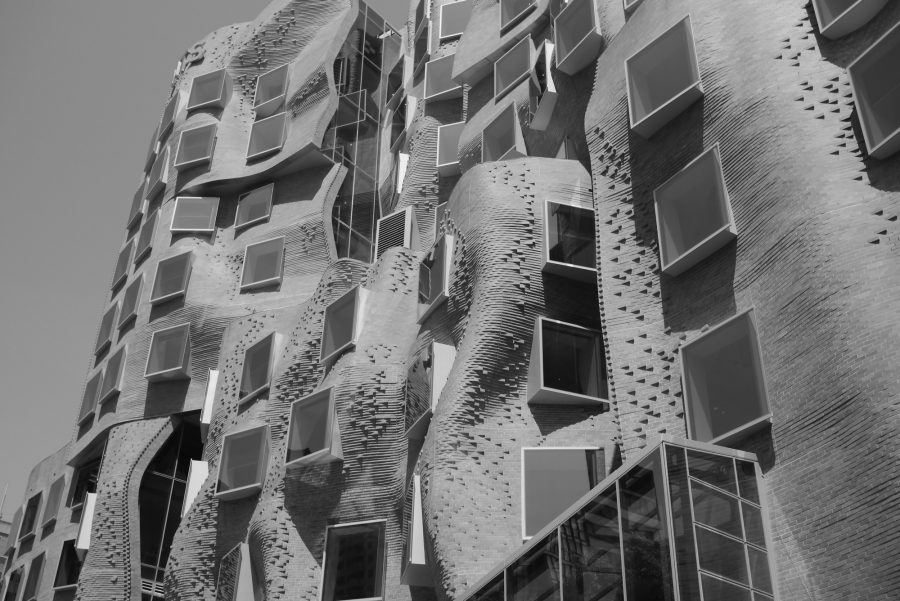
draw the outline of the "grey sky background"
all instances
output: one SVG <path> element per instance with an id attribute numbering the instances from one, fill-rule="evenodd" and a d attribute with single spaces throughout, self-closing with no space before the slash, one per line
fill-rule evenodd
<path id="1" fill-rule="evenodd" d="M 71 438 L 100 317 L 109 299 L 109 286 L 117 254 L 125 238 L 124 225 L 150 139 L 163 107 L 176 63 L 188 47 L 219 27 L 253 19 L 270 0 L 0 0 L 0 283 L 0 493 L 9 485 L 2 516 L 8 520 L 22 500 L 29 472 L 36 463 L 61 448 Z M 371 0 L 370 4 L 396 25 L 406 19 L 408 0 Z"/>

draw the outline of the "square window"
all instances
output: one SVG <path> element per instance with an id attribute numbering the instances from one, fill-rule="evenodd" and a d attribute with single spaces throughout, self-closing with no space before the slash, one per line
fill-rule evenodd
<path id="1" fill-rule="evenodd" d="M 118 308 L 118 303 L 115 303 L 105 312 L 102 318 L 94 351 L 94 354 L 97 355 L 106 350 L 111 344 L 112 333 Z"/>
<path id="2" fill-rule="evenodd" d="M 180 170 L 186 169 L 196 166 L 207 164 L 211 161 L 216 138 L 217 124 L 214 123 L 182 131 L 179 138 L 174 167 Z"/>
<path id="3" fill-rule="evenodd" d="M 820 33 L 826 38 L 835 39 L 842 37 L 857 30 L 874 18 L 886 4 L 889 0 L 813 0 L 812 4 L 818 21 Z"/>
<path id="4" fill-rule="evenodd" d="M 175 298 L 183 296 L 186 292 L 191 271 L 192 257 L 193 252 L 189 251 L 158 261 L 150 301 L 154 306 Z"/>
<path id="5" fill-rule="evenodd" d="M 543 271 L 585 282 L 596 282 L 595 214 L 593 208 L 547 200 L 545 204 Z"/>
<path id="6" fill-rule="evenodd" d="M 261 490 L 267 468 L 268 454 L 268 426 L 261 426 L 251 429 L 228 434 L 224 437 L 221 459 L 219 465 L 215 495 L 222 500 L 230 500 L 250 496 Z"/>
<path id="7" fill-rule="evenodd" d="M 433 414 L 437 407 L 442 390 L 448 379 L 456 356 L 456 349 L 451 345 L 433 342 L 417 354 L 408 375 L 406 393 L 406 411 L 405 418 L 407 439 L 423 439 L 427 433 Z"/>
<path id="8" fill-rule="evenodd" d="M 606 367 L 601 334 L 594 330 L 571 324 L 540 317 L 536 318 L 528 378 L 528 404 L 547 404 L 608 405 L 608 395 Z"/>
<path id="9" fill-rule="evenodd" d="M 145 378 L 151 381 L 158 381 L 170 379 L 185 379 L 190 377 L 189 371 L 190 351 L 190 324 L 186 323 L 154 332 L 152 336 L 145 371 Z"/>
<path id="10" fill-rule="evenodd" d="M 360 286 L 356 286 L 333 302 L 325 310 L 320 356 L 320 361 L 324 363 L 329 361 L 356 344 L 363 325 L 363 316 L 368 292 Z"/>
<path id="11" fill-rule="evenodd" d="M 260 75 L 257 79 L 254 100 L 254 108 L 257 118 L 268 117 L 283 107 L 285 101 L 288 83 L 288 65 L 284 64 Z"/>
<path id="12" fill-rule="evenodd" d="M 348 601 L 366 599 L 379 599 L 383 597 L 385 524 L 383 521 L 349 525 L 328 527 L 325 550 L 322 601 Z"/>
<path id="13" fill-rule="evenodd" d="M 681 364 L 683 377 L 685 416 L 689 437 L 696 441 L 726 444 L 765 425 L 771 420 L 754 313 L 751 309 L 725 321 L 681 347 Z"/>
<path id="14" fill-rule="evenodd" d="M 422 323 L 434 310 L 449 298 L 449 287 L 453 256 L 454 236 L 444 235 L 439 237 L 425 259 L 420 263 L 419 274 L 419 314 L 418 323 Z"/>
<path id="15" fill-rule="evenodd" d="M 4 601 L 17 601 L 19 591 L 24 572 L 24 567 L 23 565 L 10 573 L 8 580 L 4 597 Z"/>
<path id="16" fill-rule="evenodd" d="M 75 539 L 64 541 L 61 552 L 53 588 L 58 591 L 63 590 L 74 589 L 77 585 L 80 574 L 82 563 L 75 549 Z"/>
<path id="17" fill-rule="evenodd" d="M 88 494 L 95 493 L 97 489 L 97 485 L 101 464 L 101 458 L 96 458 L 81 465 L 76 468 L 72 481 L 71 494 L 69 505 L 73 511 L 82 506 L 84 503 Z"/>
<path id="18" fill-rule="evenodd" d="M 535 57 L 535 48 L 530 34 L 517 43 L 494 63 L 494 102 L 498 100 L 533 73 L 533 69 Z"/>
<path id="19" fill-rule="evenodd" d="M 168 147 L 165 147 L 157 157 L 150 171 L 145 189 L 147 200 L 152 199 L 158 194 L 164 191 L 168 178 L 168 156 L 169 154 Z"/>
<path id="20" fill-rule="evenodd" d="M 500 0 L 500 27 L 501 35 L 506 32 L 524 19 L 530 11 L 534 9 L 535 5 L 535 0 Z"/>
<path id="21" fill-rule="evenodd" d="M 227 91 L 226 85 L 229 79 L 226 69 L 221 69 L 216 71 L 195 77 L 192 81 L 191 89 L 187 107 L 187 111 L 202 109 L 213 108 L 221 109 L 225 106 Z"/>
<path id="22" fill-rule="evenodd" d="M 631 128 L 644 138 L 648 138 L 704 95 L 693 38 L 690 17 L 687 16 L 626 60 L 625 64 L 630 122 Z"/>
<path id="23" fill-rule="evenodd" d="M 287 112 L 282 112 L 257 121 L 252 125 L 247 154 L 247 161 L 255 160 L 279 152 L 283 146 L 287 121 Z"/>
<path id="24" fill-rule="evenodd" d="M 282 280 L 285 237 L 279 237 L 246 246 L 241 277 L 241 291 L 280 283 Z"/>
<path id="25" fill-rule="evenodd" d="M 439 11 L 439 17 L 440 29 L 439 36 L 441 41 L 454 39 L 462 35 L 468 23 L 472 9 L 472 0 L 460 0 L 441 5 Z"/>
<path id="26" fill-rule="evenodd" d="M 61 476 L 54 480 L 48 493 L 48 497 L 44 512 L 42 526 L 45 528 L 56 521 L 61 504 L 63 494 L 65 487 L 65 477 Z"/>
<path id="27" fill-rule="evenodd" d="M 87 382 L 84 390 L 81 408 L 79 414 L 78 424 L 83 425 L 94 413 L 103 377 L 102 369 L 94 374 Z"/>
<path id="28" fill-rule="evenodd" d="M 334 388 L 327 388 L 292 403 L 286 459 L 286 464 L 311 464 L 343 460 L 339 423 L 336 414 Z"/>
<path id="29" fill-rule="evenodd" d="M 150 215 L 141 228 L 138 238 L 134 261 L 135 264 L 139 263 L 152 249 L 152 243 L 159 212 L 157 209 L 152 215 Z"/>
<path id="30" fill-rule="evenodd" d="M 28 539 L 34 536 L 41 504 L 42 500 L 42 493 L 37 493 L 30 498 L 26 504 L 17 540 L 22 541 Z"/>
<path id="31" fill-rule="evenodd" d="M 114 292 L 127 278 L 128 268 L 134 243 L 133 239 L 131 239 L 120 252 L 116 264 L 111 288 Z"/>
<path id="32" fill-rule="evenodd" d="M 122 301 L 122 309 L 119 316 L 118 329 L 121 329 L 137 316 L 137 308 L 142 288 L 143 278 L 143 273 L 138 278 L 131 282 L 125 291 Z"/>
<path id="33" fill-rule="evenodd" d="M 554 61 L 554 45 L 548 41 L 544 41 L 538 48 L 534 65 L 534 74 L 530 86 L 530 109 L 532 113 L 529 129 L 537 131 L 545 131 L 549 126 L 558 98 L 557 89 L 553 75 Z"/>
<path id="34" fill-rule="evenodd" d="M 900 58 L 900 23 L 873 44 L 847 68 L 864 138 L 869 155 L 881 159 L 885 159 L 900 150 L 900 72 L 896 67 Z"/>
<path id="35" fill-rule="evenodd" d="M 662 272 L 671 275 L 678 275 L 704 259 L 736 237 L 736 229 L 722 169 L 718 143 L 696 159 L 654 191 L 657 226 Z"/>
<path id="36" fill-rule="evenodd" d="M 466 121 L 439 126 L 438 131 L 437 167 L 441 176 L 447 177 L 459 174 L 460 170 L 458 160 L 458 149 L 460 136 L 465 127 Z"/>
<path id="37" fill-rule="evenodd" d="M 140 219 L 143 214 L 144 186 L 143 180 L 141 184 L 137 189 L 133 197 L 132 204 L 129 212 L 129 216 L 126 225 L 126 229 L 131 229 Z"/>
<path id="38" fill-rule="evenodd" d="M 105 369 L 105 373 L 99 396 L 99 403 L 102 404 L 120 392 L 121 386 L 121 380 L 125 365 L 127 353 L 127 346 L 122 346 L 118 351 L 109 358 Z"/>
<path id="39" fill-rule="evenodd" d="M 593 0 L 570 0 L 555 19 L 554 24 L 557 65 L 558 70 L 569 75 L 575 75 L 594 61 L 599 54 L 603 44 L 599 19 L 596 6 Z"/>
<path id="40" fill-rule="evenodd" d="M 242 374 L 239 391 L 239 403 L 244 403 L 254 398 L 269 388 L 272 372 L 275 338 L 274 332 L 255 343 L 246 350 L 244 356 Z"/>
<path id="41" fill-rule="evenodd" d="M 418 246 L 416 220 L 412 207 L 407 207 L 377 220 L 375 245 L 376 253 L 376 261 L 387 249 L 395 247 L 412 248 Z"/>
<path id="42" fill-rule="evenodd" d="M 162 142 L 172 129 L 177 111 L 180 97 L 178 92 L 176 91 L 166 104 L 158 130 L 158 138 L 159 142 Z"/>
<path id="43" fill-rule="evenodd" d="M 36 600 L 37 596 L 45 558 L 45 554 L 41 553 L 31 561 L 28 574 L 23 593 L 22 601 L 31 601 Z"/>
<path id="44" fill-rule="evenodd" d="M 516 112 L 514 103 L 510 103 L 500 112 L 482 132 L 482 162 L 509 160 L 528 156 L 518 116 Z"/>
<path id="45" fill-rule="evenodd" d="M 215 225 L 219 201 L 218 197 L 177 197 L 170 230 L 174 232 L 192 232 L 211 233 L 215 231 Z"/>
<path id="46" fill-rule="evenodd" d="M 239 196 L 235 227 L 237 229 L 247 227 L 268 220 L 271 214 L 273 201 L 274 189 L 274 182 L 250 191 Z"/>
<path id="47" fill-rule="evenodd" d="M 424 101 L 436 101 L 462 97 L 462 87 L 452 80 L 452 71 L 455 54 L 449 54 L 425 63 Z"/>
<path id="48" fill-rule="evenodd" d="M 601 481 L 605 474 L 604 453 L 600 448 L 558 447 L 522 448 L 522 537 L 526 539 L 532 537 L 554 520 Z"/>

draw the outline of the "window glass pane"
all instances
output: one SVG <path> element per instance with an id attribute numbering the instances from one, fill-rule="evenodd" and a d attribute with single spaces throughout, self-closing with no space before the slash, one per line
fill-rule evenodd
<path id="1" fill-rule="evenodd" d="M 217 582 L 216 601 L 237 601 L 237 588 L 242 560 L 240 544 L 226 554 L 221 560 L 219 570 Z"/>
<path id="2" fill-rule="evenodd" d="M 694 536 L 693 535 L 693 519 L 686 457 L 684 448 L 673 445 L 665 444 L 664 449 L 668 473 L 670 505 L 672 512 L 673 545 L 676 563 L 679 592 L 682 599 L 699 599 L 700 596 Z"/>
<path id="3" fill-rule="evenodd" d="M 215 197 L 179 197 L 177 200 L 171 229 L 178 231 L 212 231 L 215 227 L 215 221 L 219 199 Z"/>
<path id="4" fill-rule="evenodd" d="M 733 462 L 731 458 L 705 453 L 693 450 L 687 450 L 688 462 L 691 476 L 733 494 L 737 494 L 736 483 Z"/>
<path id="5" fill-rule="evenodd" d="M 615 487 L 612 487 L 561 525 L 564 574 L 563 601 L 619 601 L 623 598 L 617 502 L 615 496 Z"/>
<path id="6" fill-rule="evenodd" d="M 696 481 L 692 481 L 691 485 L 694 508 L 695 521 L 707 525 L 736 537 L 742 538 L 741 517 L 739 511 L 738 499 L 704 485 Z"/>
<path id="7" fill-rule="evenodd" d="M 87 415 L 93 411 L 96 405 L 97 400 L 102 381 L 103 375 L 103 371 L 98 371 L 95 375 L 90 378 L 86 384 L 82 401 L 82 405 L 79 415 L 79 421 L 85 419 Z"/>
<path id="8" fill-rule="evenodd" d="M 239 203 L 236 222 L 236 227 L 267 218 L 270 214 L 274 189 L 273 183 L 265 186 L 255 189 L 243 195 L 239 199 Z"/>
<path id="9" fill-rule="evenodd" d="M 287 453 L 287 462 L 292 461 L 328 447 L 330 443 L 330 434 L 327 430 L 331 408 L 331 401 L 329 392 L 310 400 L 296 403 L 292 411 L 290 435 Z"/>
<path id="10" fill-rule="evenodd" d="M 354 289 L 334 302 L 326 309 L 323 333 L 322 356 L 326 357 L 353 340 L 353 335 L 356 305 L 358 289 Z"/>
<path id="11" fill-rule="evenodd" d="M 19 534 L 20 539 L 34 531 L 37 519 L 37 515 L 39 511 L 42 498 L 42 493 L 39 493 L 30 498 L 26 506 Z"/>
<path id="12" fill-rule="evenodd" d="M 594 214 L 593 210 L 550 202 L 548 206 L 548 257 L 553 261 L 567 263 L 589 268 L 595 268 L 596 262 L 595 243 Z"/>
<path id="13" fill-rule="evenodd" d="M 193 79 L 188 105 L 191 108 L 217 101 L 223 97 L 225 74 L 225 70 L 220 70 L 215 72 L 199 76 Z"/>
<path id="14" fill-rule="evenodd" d="M 445 289 L 446 259 L 446 236 L 441 236 L 429 255 L 420 265 L 420 271 L 419 294 L 421 302 L 429 304 L 435 301 Z"/>
<path id="15" fill-rule="evenodd" d="M 495 579 L 472 596 L 471 601 L 505 601 L 504 578 L 501 572 Z"/>
<path id="16" fill-rule="evenodd" d="M 753 587 L 772 594 L 773 590 L 771 580 L 767 553 L 759 550 L 753 547 L 748 546 L 747 549 L 751 573 Z"/>
<path id="17" fill-rule="evenodd" d="M 101 462 L 99 458 L 78 468 L 73 479 L 73 484 L 72 505 L 78 505 L 83 503 L 88 493 L 95 493 L 97 489 L 97 484 Z"/>
<path id="18" fill-rule="evenodd" d="M 744 520 L 745 538 L 749 542 L 764 548 L 766 547 L 763 521 L 760 509 L 745 502 L 741 502 L 741 506 Z"/>
<path id="19" fill-rule="evenodd" d="M 749 590 L 734 584 L 723 581 L 705 574 L 701 575 L 703 591 L 704 601 L 751 601 L 750 592 Z"/>
<path id="20" fill-rule="evenodd" d="M 151 250 L 154 233 L 159 211 L 158 210 L 153 212 L 148 218 L 141 228 L 135 255 L 135 262 L 138 262 L 145 254 Z"/>
<path id="21" fill-rule="evenodd" d="M 755 464 L 746 461 L 736 460 L 737 472 L 740 496 L 753 502 L 759 504 L 759 499 L 757 483 L 757 478 Z"/>
<path id="22" fill-rule="evenodd" d="M 265 441 L 266 430 L 262 428 L 245 433 L 236 434 L 228 436 L 225 441 L 218 485 L 218 492 L 224 491 L 260 483 L 258 473 L 260 461 L 261 446 Z"/>
<path id="23" fill-rule="evenodd" d="M 717 574 L 738 582 L 749 584 L 745 554 L 743 543 L 713 532 L 701 527 L 697 527 L 696 534 L 698 555 L 701 569 Z"/>
<path id="24" fill-rule="evenodd" d="M 248 349 L 245 354 L 239 395 L 241 398 L 264 387 L 268 386 L 273 338 L 271 334 Z"/>
<path id="25" fill-rule="evenodd" d="M 280 278 L 282 273 L 282 261 L 284 253 L 284 237 L 248 246 L 246 250 L 244 265 L 243 269 L 242 286 L 273 280 Z"/>
<path id="26" fill-rule="evenodd" d="M 283 95 L 286 93 L 287 75 L 287 65 L 285 65 L 258 76 L 255 100 L 255 106 L 270 101 Z"/>
<path id="27" fill-rule="evenodd" d="M 65 477 L 59 477 L 52 484 L 48 494 L 48 497 L 43 516 L 43 523 L 46 523 L 51 520 L 56 518 L 58 513 L 65 484 Z"/>
<path id="28" fill-rule="evenodd" d="M 556 518 L 598 483 L 601 478 L 602 462 L 600 450 L 573 449 L 523 449 L 523 457 L 525 536 L 532 536 Z"/>
<path id="29" fill-rule="evenodd" d="M 11 573 L 9 579 L 4 597 L 4 601 L 16 601 L 21 583 L 24 567 L 20 567 Z"/>
<path id="30" fill-rule="evenodd" d="M 185 292 L 187 285 L 192 254 L 190 251 L 177 256 L 160 261 L 157 268 L 152 297 L 153 300 L 166 298 L 172 296 Z"/>
<path id="31" fill-rule="evenodd" d="M 286 113 L 280 113 L 271 117 L 255 122 L 252 127 L 248 152 L 248 158 L 249 158 L 275 151 L 280 150 L 283 142 L 286 119 Z"/>
<path id="32" fill-rule="evenodd" d="M 121 375 L 124 367 L 126 356 L 126 348 L 122 346 L 108 361 L 102 387 L 101 386 L 100 399 L 105 398 L 114 391 L 119 391 L 119 384 Z"/>
<path id="33" fill-rule="evenodd" d="M 133 246 L 133 238 L 120 252 L 117 261 L 114 273 L 112 288 L 116 288 L 126 277 L 129 263 Z"/>
<path id="34" fill-rule="evenodd" d="M 176 478 L 187 481 L 191 460 L 201 460 L 203 453 L 203 448 L 204 444 L 199 426 L 184 422 L 181 427 L 182 436 L 175 475 Z"/>
<path id="35" fill-rule="evenodd" d="M 185 483 L 174 479 L 173 484 L 171 497 L 169 502 L 159 559 L 158 566 L 160 569 L 164 569 L 169 556 L 173 539 L 178 527 L 180 524 L 180 513 L 184 503 L 185 487 Z"/>
<path id="36" fill-rule="evenodd" d="M 176 160 L 176 165 L 198 162 L 210 158 L 216 133 L 216 124 L 210 125 L 183 131 L 181 135 Z"/>
<path id="37" fill-rule="evenodd" d="M 43 552 L 31 561 L 27 579 L 23 594 L 23 601 L 28 601 L 35 598 L 37 595 L 43 568 L 45 556 Z"/>
<path id="38" fill-rule="evenodd" d="M 155 332 L 153 336 L 147 368 L 147 374 L 151 374 L 181 367 L 187 343 L 189 327 L 186 325 L 166 330 Z"/>
<path id="39" fill-rule="evenodd" d="M 605 373 L 601 373 L 601 366 L 606 364 L 600 354 L 600 346 L 598 338 L 594 333 L 547 321 L 542 321 L 543 334 L 542 339 L 543 386 L 589 396 L 603 398 L 607 397 L 606 390 Z"/>
<path id="40" fill-rule="evenodd" d="M 501 10 L 501 29 L 513 22 L 530 7 L 534 4 L 534 0 L 501 0 L 500 4 Z"/>
<path id="41" fill-rule="evenodd" d="M 163 529 L 168 511 L 170 497 L 173 480 L 155 473 L 146 473 L 141 482 L 139 495 L 141 563 L 156 566 L 158 561 L 160 549 L 164 534 Z"/>
<path id="42" fill-rule="evenodd" d="M 64 542 L 54 583 L 54 587 L 62 587 L 77 584 L 81 569 L 81 562 L 78 558 L 75 548 L 75 540 L 69 540 Z"/>
<path id="43" fill-rule="evenodd" d="M 556 534 L 552 533 L 545 542 L 529 550 L 507 569 L 508 587 L 508 598 L 512 601 L 558 601 L 560 597 L 559 560 Z"/>
<path id="44" fill-rule="evenodd" d="M 102 318 L 95 348 L 95 353 L 98 353 L 106 347 L 110 343 L 112 330 L 114 325 L 118 307 L 118 303 L 109 308 Z"/>
<path id="45" fill-rule="evenodd" d="M 325 587 L 323 601 L 341 601 L 382 597 L 384 543 L 383 538 L 383 524 L 377 524 L 331 528 L 328 532 L 325 555 Z"/>
<path id="46" fill-rule="evenodd" d="M 518 43 L 494 64 L 495 84 L 495 96 L 499 95 L 526 76 L 531 68 L 531 59 L 533 51 L 533 44 L 529 35 Z"/>
<path id="47" fill-rule="evenodd" d="M 142 276 L 135 280 L 127 287 L 123 296 L 122 305 L 122 309 L 119 320 L 119 328 L 123 327 L 130 319 L 136 315 L 137 304 L 138 304 L 143 281 Z"/>

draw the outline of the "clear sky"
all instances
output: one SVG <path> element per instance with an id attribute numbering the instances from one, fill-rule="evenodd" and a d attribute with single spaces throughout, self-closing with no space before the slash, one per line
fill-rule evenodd
<path id="1" fill-rule="evenodd" d="M 0 209 L 0 382 L 0 496 L 6 483 L 10 487 L 2 515 L 8 520 L 22 499 L 29 472 L 34 465 L 63 446 L 71 437 L 98 324 L 109 297 L 109 286 L 118 250 L 124 241 L 124 226 L 151 136 L 163 107 L 176 63 L 188 47 L 219 27 L 252 19 L 270 0 L 0 0 Z M 395 23 L 406 19 L 408 0 L 374 0 L 369 3 Z"/>

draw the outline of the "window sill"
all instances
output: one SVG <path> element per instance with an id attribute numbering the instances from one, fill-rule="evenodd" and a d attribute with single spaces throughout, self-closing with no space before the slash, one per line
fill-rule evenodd
<path id="1" fill-rule="evenodd" d="M 255 495 L 261 491 L 262 487 L 262 483 L 257 483 L 220 492 L 216 492 L 215 497 L 221 501 L 229 501 L 241 499 Z"/>
<path id="2" fill-rule="evenodd" d="M 610 406 L 610 401 L 606 399 L 562 390 L 548 387 L 541 387 L 532 394 L 530 390 L 527 403 L 530 405 L 542 404 L 549 405 L 567 405 L 598 406 L 605 407 L 607 411 Z"/>

